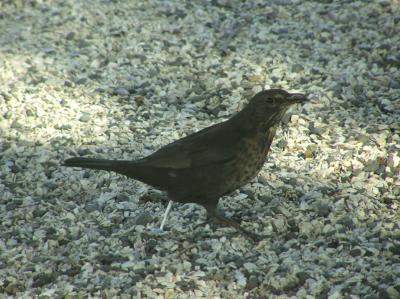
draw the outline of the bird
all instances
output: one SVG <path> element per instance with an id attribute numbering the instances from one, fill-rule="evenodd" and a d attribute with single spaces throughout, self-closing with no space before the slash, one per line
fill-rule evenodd
<path id="1" fill-rule="evenodd" d="M 218 206 L 219 199 L 251 181 L 259 172 L 263 166 L 280 122 L 289 107 L 295 104 L 302 104 L 308 101 L 307 95 L 299 93 L 290 93 L 281 89 L 270 89 L 258 92 L 243 109 L 227 120 L 210 126 L 168 144 L 146 157 L 135 160 L 114 160 L 95 158 L 73 157 L 64 161 L 64 166 L 85 168 L 115 172 L 142 182 L 155 188 L 166 192 L 170 201 L 168 210 L 172 202 L 187 203 L 193 203 L 203 206 L 211 219 L 223 225 L 232 227 L 250 239 L 257 241 L 262 237 L 251 231 L 245 229 L 237 222 L 225 216 Z M 169 211 L 164 216 L 163 224 Z"/>

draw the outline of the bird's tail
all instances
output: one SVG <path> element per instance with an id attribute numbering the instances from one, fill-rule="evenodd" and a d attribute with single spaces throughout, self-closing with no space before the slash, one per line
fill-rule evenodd
<path id="1" fill-rule="evenodd" d="M 140 162 L 140 160 L 136 161 L 118 160 L 113 160 L 90 158 L 78 157 L 74 157 L 64 161 L 63 166 L 74 167 L 79 167 L 100 170 L 112 171 L 121 174 L 125 175 L 129 177 L 143 182 L 159 189 L 164 190 L 168 189 L 170 178 L 167 173 L 168 169 L 164 169 L 160 168 L 152 167 Z"/>
<path id="2" fill-rule="evenodd" d="M 73 157 L 75 158 L 71 158 L 64 161 L 63 166 L 74 167 L 79 167 L 93 169 L 111 171 L 117 171 L 120 167 L 123 161 L 111 160 L 103 159 L 89 158 L 77 157 Z"/>

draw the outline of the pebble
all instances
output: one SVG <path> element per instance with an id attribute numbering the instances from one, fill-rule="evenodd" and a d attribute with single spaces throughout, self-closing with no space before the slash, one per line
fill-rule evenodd
<path id="1" fill-rule="evenodd" d="M 123 96 L 129 96 L 130 92 L 126 88 L 122 87 L 117 87 L 113 89 L 113 93 L 114 95 Z"/>

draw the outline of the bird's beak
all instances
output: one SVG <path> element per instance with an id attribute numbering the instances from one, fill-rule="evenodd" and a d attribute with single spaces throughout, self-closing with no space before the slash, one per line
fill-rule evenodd
<path id="1" fill-rule="evenodd" d="M 297 93 L 292 93 L 294 94 L 290 94 L 287 98 L 288 102 L 293 103 L 303 103 L 308 101 L 308 97 L 307 99 L 306 95 Z"/>

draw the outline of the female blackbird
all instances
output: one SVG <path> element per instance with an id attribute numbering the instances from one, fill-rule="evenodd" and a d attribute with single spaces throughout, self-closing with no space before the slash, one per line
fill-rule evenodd
<path id="1" fill-rule="evenodd" d="M 228 120 L 208 127 L 169 144 L 147 157 L 134 161 L 97 159 L 78 157 L 68 159 L 64 162 L 64 166 L 79 167 L 111 171 L 115 172 L 145 183 L 158 189 L 166 191 L 170 200 L 183 203 L 196 203 L 203 206 L 207 211 L 210 217 L 223 224 L 232 226 L 245 235 L 253 239 L 258 238 L 255 234 L 244 229 L 236 222 L 224 216 L 217 208 L 218 201 L 220 197 L 233 191 L 248 182 L 257 175 L 264 163 L 278 125 L 284 114 L 292 104 L 307 102 L 307 97 L 302 94 L 292 94 L 280 89 L 271 89 L 262 91 L 255 95 L 244 109 Z"/>

